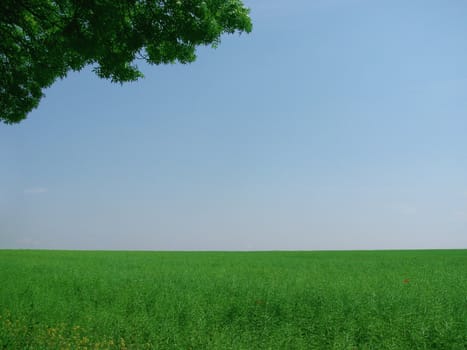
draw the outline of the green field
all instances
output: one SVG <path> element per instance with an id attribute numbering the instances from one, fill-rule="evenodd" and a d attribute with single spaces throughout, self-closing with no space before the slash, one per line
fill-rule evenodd
<path id="1" fill-rule="evenodd" d="M 101 252 L 79 251 L 22 251 L 2 250 L 0 254 L 0 349 L 467 349 L 467 250 L 320 252 Z"/>

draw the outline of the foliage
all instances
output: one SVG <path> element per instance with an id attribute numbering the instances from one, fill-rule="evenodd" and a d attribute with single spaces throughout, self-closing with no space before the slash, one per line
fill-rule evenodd
<path id="1" fill-rule="evenodd" d="M 140 58 L 152 64 L 187 63 L 195 60 L 195 48 L 200 45 L 218 45 L 222 33 L 250 32 L 252 27 L 248 11 L 239 0 L 127 0 L 123 1 L 107 0 L 2 0 L 0 15 L 0 121 L 7 123 L 16 123 L 24 119 L 31 110 L 37 106 L 43 94 L 43 89 L 50 86 L 57 78 L 63 78 L 71 70 L 78 71 L 87 65 L 94 65 L 97 76 L 121 83 L 136 80 L 143 75 L 135 63 Z"/>
<path id="2" fill-rule="evenodd" d="M 467 251 L 320 252 L 211 253 L 7 251 L 0 251 L 0 348 L 10 349 L 291 349 L 467 349 L 467 316 L 465 267 L 467 263 Z"/>

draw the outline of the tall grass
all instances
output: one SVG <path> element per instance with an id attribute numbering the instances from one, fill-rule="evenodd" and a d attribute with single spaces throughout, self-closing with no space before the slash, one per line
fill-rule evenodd
<path id="1" fill-rule="evenodd" d="M 273 349 L 467 349 L 467 250 L 445 251 L 300 252 L 254 252 L 250 253 L 202 252 L 98 252 L 46 251 L 0 251 L 0 349 Z"/>

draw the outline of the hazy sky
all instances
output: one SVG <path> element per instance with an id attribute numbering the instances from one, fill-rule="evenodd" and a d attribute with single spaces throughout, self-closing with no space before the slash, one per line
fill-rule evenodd
<path id="1" fill-rule="evenodd" d="M 38 108 L 23 123 L 13 126 L 0 125 L 0 248 L 121 249 L 188 250 L 304 249 L 467 248 L 467 2 L 463 0 L 383 0 L 248 0 L 255 29 L 250 35 L 226 36 L 218 49 L 201 48 L 196 64 L 152 67 L 141 65 L 146 79 L 121 86 L 99 79 L 88 70 L 73 74 L 52 86 Z"/>

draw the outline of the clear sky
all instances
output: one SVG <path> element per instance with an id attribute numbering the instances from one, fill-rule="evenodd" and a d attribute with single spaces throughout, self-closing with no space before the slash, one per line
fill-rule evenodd
<path id="1" fill-rule="evenodd" d="M 252 34 L 225 36 L 219 49 L 200 48 L 197 62 L 191 65 L 151 66 L 140 65 L 146 77 L 138 82 L 119 86 L 98 78 L 89 70 L 71 74 L 48 89 L 39 107 L 17 126 L 0 125 L 0 248 L 203 250 L 467 248 L 467 3 L 463 0 L 387 0 L 248 0 L 254 25 Z"/>

